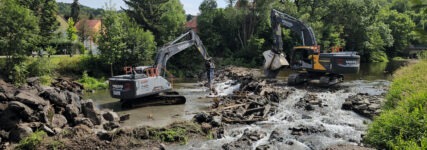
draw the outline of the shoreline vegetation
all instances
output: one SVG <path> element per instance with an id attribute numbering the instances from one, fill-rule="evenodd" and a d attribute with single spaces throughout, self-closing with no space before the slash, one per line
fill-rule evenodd
<path id="1" fill-rule="evenodd" d="M 418 63 L 403 67 L 394 73 L 391 87 L 386 97 L 386 101 L 382 113 L 377 117 L 374 120 L 369 126 L 365 140 L 368 143 L 378 148 L 397 149 L 427 149 L 427 125 L 426 121 L 427 115 L 427 68 L 427 59 L 421 55 L 422 59 Z"/>

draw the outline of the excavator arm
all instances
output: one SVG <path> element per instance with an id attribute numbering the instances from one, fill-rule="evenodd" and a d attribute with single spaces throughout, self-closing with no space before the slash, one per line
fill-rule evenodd
<path id="1" fill-rule="evenodd" d="M 177 38 L 174 41 L 170 42 L 158 50 L 157 54 L 156 55 L 154 67 L 156 67 L 160 75 L 166 68 L 167 62 L 170 58 L 192 46 L 195 46 L 200 53 L 204 59 L 206 64 L 208 75 L 209 86 L 211 89 L 211 82 L 213 78 L 213 73 L 215 66 L 212 59 L 208 54 L 208 53 L 199 36 L 193 30 L 189 30 L 189 31 L 181 35 Z M 183 40 L 187 38 L 188 36 L 190 40 Z"/>
<path id="2" fill-rule="evenodd" d="M 271 24 L 273 28 L 274 38 L 274 45 L 277 51 L 277 52 L 282 53 L 283 51 L 282 33 L 281 26 L 290 29 L 296 33 L 297 35 L 301 37 L 303 43 L 301 44 L 304 46 L 315 46 L 317 45 L 315 35 L 311 27 L 308 26 L 301 21 L 285 13 L 283 13 L 274 9 L 271 12 Z"/>
<path id="3" fill-rule="evenodd" d="M 297 35 L 301 37 L 304 46 L 313 46 L 317 45 L 315 36 L 313 31 L 311 27 L 309 27 L 301 21 L 289 15 L 273 9 L 271 12 L 271 24 L 273 29 L 274 39 L 274 45 L 272 50 L 265 51 L 263 54 L 265 58 L 264 71 L 266 77 L 271 78 L 275 78 L 278 73 L 280 68 L 284 66 L 288 66 L 289 64 L 283 51 L 282 30 L 282 26 L 286 28 L 290 29 L 296 33 Z"/>

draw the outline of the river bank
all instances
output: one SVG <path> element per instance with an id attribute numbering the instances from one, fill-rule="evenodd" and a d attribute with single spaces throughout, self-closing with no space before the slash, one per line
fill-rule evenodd
<path id="1" fill-rule="evenodd" d="M 424 120 L 427 116 L 427 69 L 427 60 L 423 60 L 419 62 L 402 68 L 394 74 L 394 78 L 389 91 L 386 96 L 387 100 L 384 108 L 384 112 L 379 116 L 375 118 L 373 122 L 370 126 L 366 138 L 367 142 L 378 148 L 397 149 L 427 149 L 427 125 Z"/>

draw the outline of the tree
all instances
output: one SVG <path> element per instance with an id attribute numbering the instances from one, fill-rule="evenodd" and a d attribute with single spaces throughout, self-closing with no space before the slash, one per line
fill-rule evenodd
<path id="1" fill-rule="evenodd" d="M 128 5 L 129 9 L 124 10 L 128 16 L 136 21 L 143 29 L 151 31 L 155 35 L 157 43 L 161 45 L 166 43 L 173 37 L 179 35 L 182 31 L 182 27 L 185 22 L 185 15 L 182 4 L 180 4 L 179 0 L 125 0 L 125 3 Z"/>
<path id="2" fill-rule="evenodd" d="M 148 63 L 152 63 L 152 58 L 155 51 L 156 46 L 154 41 L 154 37 L 151 32 L 145 31 L 123 13 L 118 13 L 110 8 L 105 13 L 103 17 L 103 22 L 100 35 L 99 34 L 98 40 L 100 55 L 102 61 L 110 66 L 110 72 L 112 76 L 122 70 L 122 68 L 126 66 L 139 65 L 147 65 Z"/>
<path id="3" fill-rule="evenodd" d="M 59 22 L 57 22 L 56 18 L 58 10 L 58 6 L 55 0 L 16 0 L 20 3 L 19 4 L 31 10 L 33 14 L 37 17 L 39 21 L 38 24 L 40 31 L 41 39 L 42 37 L 41 43 L 37 43 L 36 45 L 40 47 L 45 48 L 47 44 L 47 40 L 48 42 L 53 36 L 54 31 L 58 28 Z"/>
<path id="4" fill-rule="evenodd" d="M 78 0 L 74 0 L 71 6 L 71 12 L 70 17 L 72 17 L 75 22 L 78 22 L 79 21 L 80 9 L 79 3 Z"/>
<path id="5" fill-rule="evenodd" d="M 72 18 L 69 18 L 68 21 L 67 36 L 68 40 L 69 40 L 73 43 L 71 49 L 69 49 L 69 53 L 71 57 L 72 55 L 75 51 L 75 43 L 78 38 L 77 34 L 77 30 L 75 26 L 74 22 Z"/>
<path id="6" fill-rule="evenodd" d="M 36 16 L 28 9 L 19 5 L 15 0 L 9 0 L 5 1 L 0 1 L 0 48 L 3 54 L 7 55 L 8 61 L 8 69 L 9 71 L 14 64 L 20 63 L 22 58 L 27 54 L 35 47 L 39 40 L 39 33 L 38 20 Z"/>

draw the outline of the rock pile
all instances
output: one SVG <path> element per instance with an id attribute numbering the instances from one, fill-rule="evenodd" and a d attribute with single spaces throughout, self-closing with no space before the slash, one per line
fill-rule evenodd
<path id="1" fill-rule="evenodd" d="M 80 84 L 62 79 L 58 79 L 52 83 L 52 86 L 42 86 L 37 78 L 29 78 L 26 84 L 17 88 L 12 85 L 0 80 L 0 137 L 2 143 L 9 142 L 17 142 L 24 138 L 35 131 L 40 130 L 44 131 L 49 135 L 53 136 L 59 133 L 65 128 L 72 128 L 78 126 L 84 126 L 91 129 L 112 130 L 119 127 L 120 117 L 114 112 L 106 110 L 98 110 L 92 100 L 82 100 L 81 92 L 83 88 Z"/>
<path id="2" fill-rule="evenodd" d="M 343 111 L 344 110 L 352 110 L 357 113 L 361 115 L 372 119 L 375 116 L 381 113 L 381 109 L 384 99 L 382 95 L 370 95 L 366 93 L 358 93 L 357 95 L 351 96 L 346 99 L 342 106 Z"/>
<path id="3" fill-rule="evenodd" d="M 317 107 L 322 107 L 326 106 L 322 104 L 322 99 L 319 99 L 316 95 L 312 93 L 308 93 L 298 101 L 295 105 L 295 107 L 300 108 L 302 108 L 308 111 L 316 110 L 314 109 Z"/>

